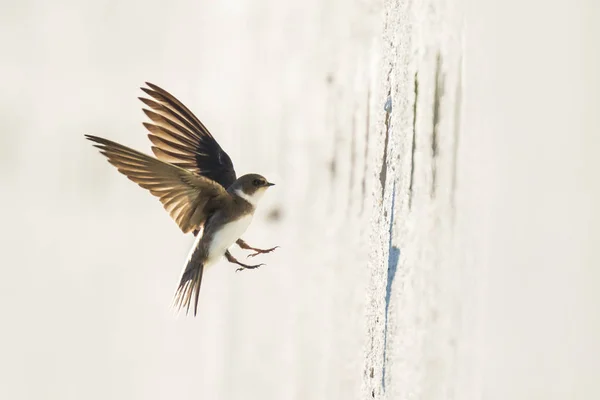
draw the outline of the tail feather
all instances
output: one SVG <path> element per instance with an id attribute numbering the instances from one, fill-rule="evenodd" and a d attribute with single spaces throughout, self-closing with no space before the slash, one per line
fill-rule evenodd
<path id="1" fill-rule="evenodd" d="M 181 276 L 180 282 L 176 291 L 173 304 L 174 308 L 181 312 L 184 307 L 188 316 L 192 302 L 194 305 L 193 312 L 196 317 L 198 306 L 199 294 L 206 257 L 206 250 L 202 243 L 202 235 L 197 235 L 195 231 L 196 238 L 193 246 L 188 256 L 186 264 Z M 204 231 L 201 228 L 196 231 Z"/>
<path id="2" fill-rule="evenodd" d="M 194 306 L 193 311 L 194 316 L 196 316 L 198 307 L 199 294 L 202 278 L 204 266 L 201 262 L 199 264 L 192 266 L 188 266 L 181 278 L 174 300 L 174 307 L 180 310 L 184 308 L 187 316 L 193 303 Z"/>

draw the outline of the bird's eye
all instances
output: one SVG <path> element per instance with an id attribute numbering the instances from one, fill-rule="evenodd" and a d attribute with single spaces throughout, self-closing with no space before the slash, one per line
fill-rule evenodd
<path id="1" fill-rule="evenodd" d="M 259 179 L 255 179 L 253 182 L 253 185 L 257 187 L 261 186 L 263 183 L 263 181 Z"/>

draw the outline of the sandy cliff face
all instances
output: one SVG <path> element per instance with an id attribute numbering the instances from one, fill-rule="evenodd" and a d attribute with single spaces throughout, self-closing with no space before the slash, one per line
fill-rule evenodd
<path id="1" fill-rule="evenodd" d="M 10 399 L 197 399 L 531 399 L 598 398 L 594 377 L 598 368 L 597 267 L 598 219 L 597 146 L 598 64 L 591 2 L 475 2 L 433 0 L 424 2 L 309 1 L 293 3 L 267 0 L 210 3 L 23 3 L 0 15 L 2 58 L 0 160 L 2 239 L 0 281 L 3 327 L 0 344 L 0 397 Z M 158 201 L 114 171 L 82 137 L 94 133 L 149 152 L 137 96 L 144 81 L 157 83 L 181 99 L 202 120 L 233 159 L 238 173 L 258 172 L 277 184 L 265 197 L 244 239 L 256 247 L 282 246 L 275 253 L 260 257 L 268 266 L 240 273 L 224 260 L 204 277 L 198 318 L 174 318 L 169 306 L 192 239 L 182 235 Z"/>

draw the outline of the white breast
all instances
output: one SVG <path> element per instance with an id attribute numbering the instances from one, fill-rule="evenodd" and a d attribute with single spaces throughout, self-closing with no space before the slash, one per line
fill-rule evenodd
<path id="1" fill-rule="evenodd" d="M 249 226 L 252 220 L 253 214 L 249 214 L 241 218 L 225 225 L 218 231 L 214 235 L 209 246 L 209 256 L 206 264 L 211 264 L 219 260 L 220 258 L 230 246 L 242 236 Z"/>

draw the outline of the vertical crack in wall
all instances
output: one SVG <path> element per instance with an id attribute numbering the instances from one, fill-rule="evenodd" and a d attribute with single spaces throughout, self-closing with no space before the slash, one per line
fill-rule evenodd
<path id="1" fill-rule="evenodd" d="M 380 181 L 381 185 L 381 197 L 383 200 L 383 195 L 384 195 L 387 176 L 387 162 L 388 152 L 389 138 L 390 116 L 390 112 L 386 111 L 385 122 L 385 138 L 383 155 L 382 164 L 379 176 Z M 391 89 L 389 89 L 387 94 L 388 98 L 391 96 Z"/>
<path id="2" fill-rule="evenodd" d="M 387 80 L 388 90 L 386 98 L 386 106 L 384 106 L 385 113 L 385 120 L 384 124 L 385 128 L 385 138 L 383 154 L 382 164 L 379 176 L 380 181 L 381 185 L 381 199 L 383 199 L 385 188 L 387 176 L 387 161 L 388 155 L 389 135 L 391 108 L 391 77 L 393 69 L 391 64 L 387 74 Z M 388 110 L 387 103 L 390 102 L 390 106 Z M 391 42 L 390 45 L 394 45 Z"/>
<path id="3" fill-rule="evenodd" d="M 438 52 L 436 64 L 434 97 L 432 129 L 431 149 L 432 163 L 432 176 L 430 194 L 432 198 L 436 196 L 437 180 L 437 176 L 439 148 L 439 142 L 438 131 L 440 119 L 440 108 L 441 98 L 444 94 L 444 79 L 441 70 L 441 56 Z"/>
<path id="4" fill-rule="evenodd" d="M 419 89 L 418 72 L 415 72 L 414 81 L 414 92 L 413 115 L 412 137 L 411 152 L 411 160 L 410 173 L 408 193 L 409 197 L 408 202 L 409 211 L 412 207 L 415 166 L 416 139 L 417 108 L 419 93 Z"/>

